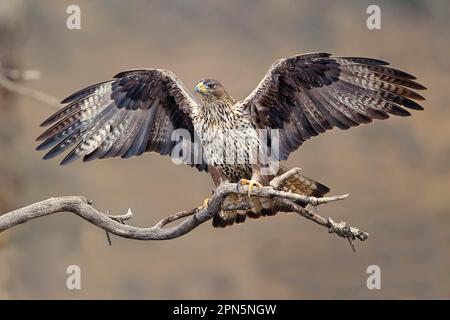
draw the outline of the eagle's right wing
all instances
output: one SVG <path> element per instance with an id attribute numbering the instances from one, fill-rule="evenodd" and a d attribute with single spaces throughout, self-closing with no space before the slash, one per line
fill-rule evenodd
<path id="1" fill-rule="evenodd" d="M 43 122 L 42 126 L 53 125 L 36 139 L 44 141 L 36 148 L 40 150 L 52 148 L 43 158 L 50 159 L 73 147 L 62 161 L 62 165 L 67 164 L 81 157 L 86 161 L 102 158 L 117 157 L 127 158 L 140 155 L 145 152 L 152 151 L 165 155 L 170 154 L 177 142 L 171 139 L 172 132 L 176 129 L 186 129 L 190 134 L 192 143 L 194 139 L 194 132 L 192 120 L 192 115 L 198 104 L 177 77 L 170 71 L 157 69 L 122 71 L 111 80 L 88 87 L 73 94 L 61 102 L 68 104 Z M 207 170 L 206 163 L 202 162 L 194 165 L 200 170 Z"/>

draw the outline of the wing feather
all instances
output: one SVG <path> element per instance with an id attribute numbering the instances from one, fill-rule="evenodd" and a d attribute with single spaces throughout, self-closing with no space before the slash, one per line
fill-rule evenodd
<path id="1" fill-rule="evenodd" d="M 52 149 L 43 157 L 48 160 L 68 150 L 70 150 L 60 164 L 68 164 L 82 157 L 84 162 L 100 158 L 118 157 L 127 158 L 134 156 L 138 156 L 147 151 L 154 151 L 167 156 L 177 142 L 171 140 L 171 133 L 177 129 L 187 129 L 194 140 L 194 132 L 192 120 L 192 115 L 198 107 L 197 103 L 178 78 L 169 70 L 151 69 L 145 70 L 141 69 L 121 72 L 111 80 L 92 85 L 71 95 L 62 102 L 68 104 L 44 121 L 42 126 L 52 125 L 36 139 L 42 141 L 37 150 Z M 195 166 L 200 170 L 206 170 L 207 166 L 203 163 Z"/>
<path id="2" fill-rule="evenodd" d="M 418 102 L 426 99 L 414 90 L 425 90 L 424 86 L 415 81 L 416 77 L 408 73 L 388 66 L 388 62 L 376 59 L 360 57 L 334 57 L 327 53 L 312 53 L 304 55 L 298 55 L 276 61 L 271 67 L 254 91 L 245 99 L 237 104 L 247 111 L 257 128 L 267 128 L 280 129 L 280 138 L 281 160 L 287 159 L 288 155 L 299 147 L 302 143 L 310 138 L 333 128 L 347 129 L 365 123 L 369 123 L 376 119 L 388 119 L 389 115 L 404 116 L 411 115 L 407 109 L 424 110 Z"/>

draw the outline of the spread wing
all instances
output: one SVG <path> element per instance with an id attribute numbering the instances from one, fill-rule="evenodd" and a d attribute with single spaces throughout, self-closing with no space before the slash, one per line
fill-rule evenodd
<path id="1" fill-rule="evenodd" d="M 140 155 L 145 152 L 154 151 L 164 155 L 170 154 L 177 141 L 171 141 L 171 134 L 176 129 L 184 129 L 189 131 L 191 138 L 190 144 L 194 139 L 194 130 L 191 118 L 193 110 L 198 107 L 196 102 L 185 88 L 179 79 L 169 70 L 150 69 L 148 70 L 135 70 L 118 73 L 112 80 L 90 86 L 75 93 L 62 101 L 65 106 L 42 123 L 43 126 L 53 125 L 39 136 L 36 140 L 45 140 L 36 148 L 40 150 L 52 148 L 43 158 L 50 159 L 72 148 L 61 162 L 62 166 L 82 157 L 86 161 L 102 158 L 117 157 L 127 158 Z M 200 170 L 207 170 L 206 163 L 195 165 Z"/>
<path id="2" fill-rule="evenodd" d="M 407 73 L 389 67 L 387 62 L 368 58 L 350 57 L 333 57 L 325 52 L 294 56 L 276 61 L 269 70 L 258 86 L 246 99 L 241 102 L 258 128 L 270 128 L 279 129 L 280 160 L 284 160 L 306 140 L 335 127 L 346 129 L 365 123 L 370 123 L 374 119 L 388 119 L 389 115 L 406 116 L 411 114 L 405 109 L 424 110 L 421 106 L 413 100 L 424 100 L 424 98 L 411 89 L 424 90 L 423 86 L 414 81 L 415 77 Z"/>

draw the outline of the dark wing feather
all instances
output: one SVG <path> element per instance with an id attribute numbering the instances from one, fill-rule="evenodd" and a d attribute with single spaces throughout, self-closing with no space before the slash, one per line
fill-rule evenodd
<path id="1" fill-rule="evenodd" d="M 280 157 L 283 161 L 306 140 L 335 127 L 346 129 L 365 123 L 370 123 L 374 119 L 387 119 L 390 115 L 407 116 L 411 114 L 405 109 L 423 110 L 423 107 L 413 100 L 425 100 L 415 90 L 422 90 L 426 88 L 415 81 L 415 77 L 405 72 L 387 66 L 388 62 L 362 57 L 334 57 L 326 53 L 303 54 L 279 60 L 274 63 L 256 89 L 244 100 L 240 104 L 250 115 L 257 128 L 267 128 L 280 129 Z"/>
<path id="2" fill-rule="evenodd" d="M 64 152 L 73 147 L 60 164 L 67 164 L 81 157 L 86 161 L 102 158 L 117 157 L 127 158 L 140 155 L 145 152 L 152 151 L 165 155 L 170 154 L 177 141 L 171 141 L 171 134 L 176 129 L 184 129 L 190 131 L 193 142 L 194 136 L 194 131 L 191 117 L 193 109 L 197 108 L 197 103 L 174 74 L 166 70 L 152 69 L 148 70 L 134 70 L 122 72 L 115 76 L 115 79 L 90 86 L 71 95 L 61 103 L 69 103 L 43 122 L 43 126 L 53 125 L 39 136 L 36 140 L 44 140 L 37 148 L 38 150 L 51 149 L 43 158 L 50 159 Z M 208 170 L 205 163 L 195 165 L 200 170 Z"/>

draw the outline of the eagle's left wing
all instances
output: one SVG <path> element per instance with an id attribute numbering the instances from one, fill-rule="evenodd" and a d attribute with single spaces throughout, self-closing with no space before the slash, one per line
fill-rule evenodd
<path id="1" fill-rule="evenodd" d="M 390 114 L 400 116 L 410 116 L 409 112 L 402 107 L 420 110 L 424 109 L 412 100 L 424 100 L 424 98 L 411 89 L 421 90 L 426 88 L 414 81 L 415 77 L 409 74 L 389 67 L 387 62 L 369 58 L 349 57 L 333 57 L 325 52 L 294 56 L 276 61 L 269 70 L 258 86 L 241 104 L 248 112 L 257 128 L 269 128 L 280 129 L 280 160 L 284 160 L 306 140 L 335 127 L 345 129 L 365 123 L 370 123 L 374 119 L 386 119 Z"/>

